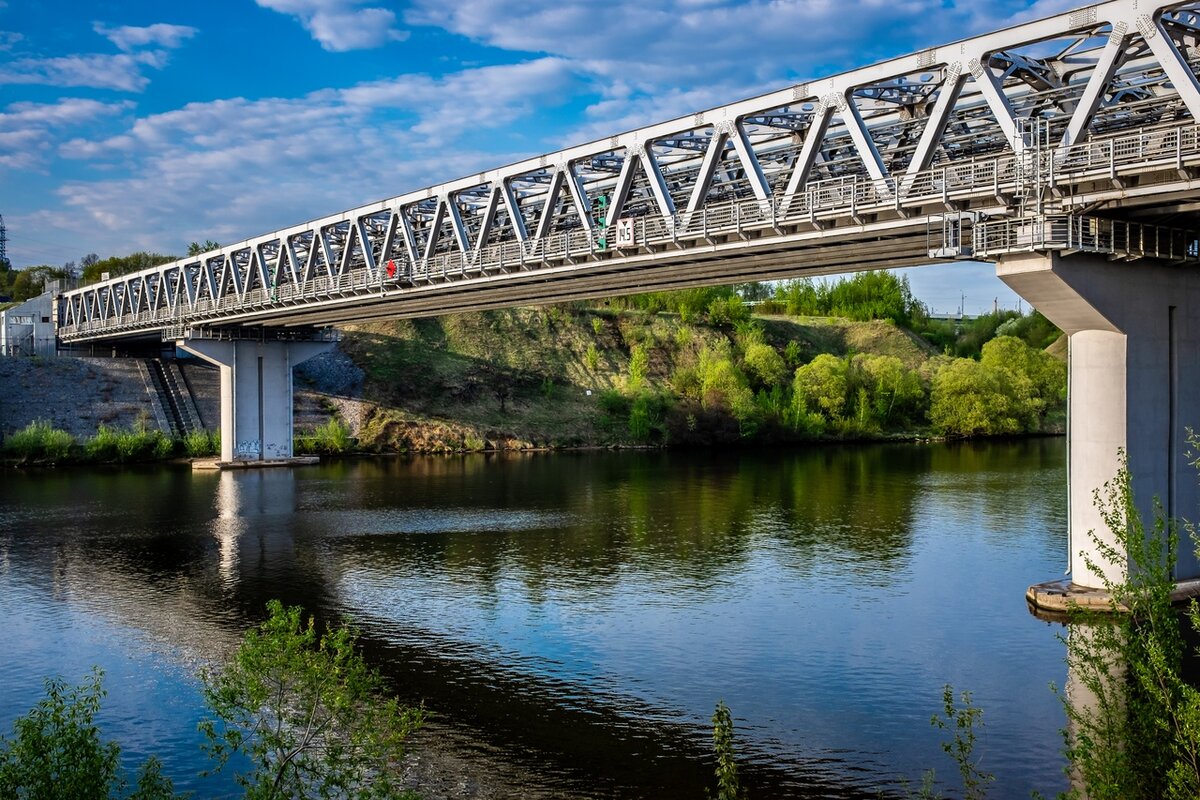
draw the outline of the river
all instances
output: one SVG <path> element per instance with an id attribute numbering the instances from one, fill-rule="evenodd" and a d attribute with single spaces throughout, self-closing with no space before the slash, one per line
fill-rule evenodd
<path id="1" fill-rule="evenodd" d="M 293 469 L 193 474 L 187 467 L 6 471 L 0 492 L 0 731 L 36 702 L 47 674 L 78 682 L 93 664 L 106 671 L 102 725 L 134 761 L 156 752 L 178 785 L 203 797 L 233 793 L 229 778 L 197 778 L 204 764 L 195 727 L 202 712 L 196 671 L 229 650 L 275 596 L 327 619 L 348 618 L 361 629 L 368 656 L 408 700 L 423 701 L 436 716 L 423 745 L 492 778 L 491 795 L 546 797 L 702 798 L 710 782 L 710 716 L 719 698 L 732 709 L 744 783 L 755 798 L 872 798 L 917 782 L 926 767 L 947 778 L 956 774 L 930 724 L 946 684 L 968 691 L 984 713 L 978 753 L 997 778 L 989 797 L 1014 798 L 1062 790 L 1061 707 L 1048 685 L 1066 680 L 1060 629 L 1029 616 L 1022 595 L 1027 584 L 1061 575 L 1066 561 L 1065 442 L 1054 438 L 990 443 L 875 445 L 739 452 L 581 452 L 346 460 Z M 458 790 L 488 796 L 489 787 L 463 784 Z"/>

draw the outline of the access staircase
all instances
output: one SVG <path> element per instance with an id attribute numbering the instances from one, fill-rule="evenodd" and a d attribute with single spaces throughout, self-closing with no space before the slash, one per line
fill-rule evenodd
<path id="1" fill-rule="evenodd" d="M 174 436 L 183 437 L 189 433 L 203 429 L 194 398 L 186 379 L 175 360 L 146 359 L 145 364 L 150 385 L 159 397 L 165 420 Z"/>

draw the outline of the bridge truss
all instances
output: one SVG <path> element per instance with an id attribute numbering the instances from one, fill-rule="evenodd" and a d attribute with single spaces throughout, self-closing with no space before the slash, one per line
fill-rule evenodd
<path id="1" fill-rule="evenodd" d="M 1015 249 L 1089 250 L 1119 257 L 1196 261 L 1196 235 L 1168 227 L 1194 212 L 1200 163 L 1200 4 L 1112 0 L 643 128 L 422 189 L 61 295 L 57 315 L 60 339 L 67 342 L 150 335 L 180 336 L 187 328 L 303 328 L 355 321 L 584 298 L 683 286 L 923 264 L 937 256 L 990 258 Z"/>

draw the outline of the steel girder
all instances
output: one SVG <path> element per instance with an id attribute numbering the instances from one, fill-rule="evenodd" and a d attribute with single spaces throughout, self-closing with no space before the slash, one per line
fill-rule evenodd
<path id="1" fill-rule="evenodd" d="M 1152 204 L 1156 198 L 1192 189 L 1192 171 L 1200 165 L 1200 80 L 1200 3 L 1147 3 L 1142 0 L 1112 0 L 591 142 L 406 194 L 66 293 L 59 304 L 59 332 L 65 342 L 138 334 L 178 325 L 330 324 L 395 313 L 439 313 L 492 302 L 463 293 L 493 292 L 507 303 L 638 291 L 647 286 L 698 282 L 928 261 L 912 248 L 874 254 L 856 245 L 839 257 L 822 251 L 873 236 L 877 248 L 894 247 L 896 230 L 912 240 L 930 213 L 965 208 L 1014 217 L 1049 203 L 1057 211 L 1116 204 Z M 698 268 L 703 263 L 724 265 L 725 272 Z"/>

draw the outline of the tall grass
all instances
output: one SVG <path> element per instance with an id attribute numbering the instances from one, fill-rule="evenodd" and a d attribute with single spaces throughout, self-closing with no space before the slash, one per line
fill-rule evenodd
<path id="1" fill-rule="evenodd" d="M 194 458 L 212 456 L 220 453 L 220 433 L 215 431 L 195 430 L 187 433 L 182 440 L 182 447 L 187 456 Z"/>
<path id="2" fill-rule="evenodd" d="M 354 444 L 348 425 L 336 418 L 331 418 L 325 425 L 319 426 L 309 431 L 297 432 L 294 438 L 294 452 L 298 454 L 325 454 L 332 455 L 348 452 Z"/>
<path id="3" fill-rule="evenodd" d="M 148 430 L 140 426 L 127 430 L 116 429 L 106 425 L 101 425 L 94 436 L 84 443 L 84 451 L 88 461 L 125 463 L 132 461 L 163 459 L 173 455 L 175 448 L 175 441 L 158 430 Z"/>
<path id="4" fill-rule="evenodd" d="M 8 437 L 4 444 L 4 452 L 22 462 L 37 460 L 63 461 L 69 458 L 76 439 L 67 432 L 53 427 L 47 420 L 36 420 Z"/>

